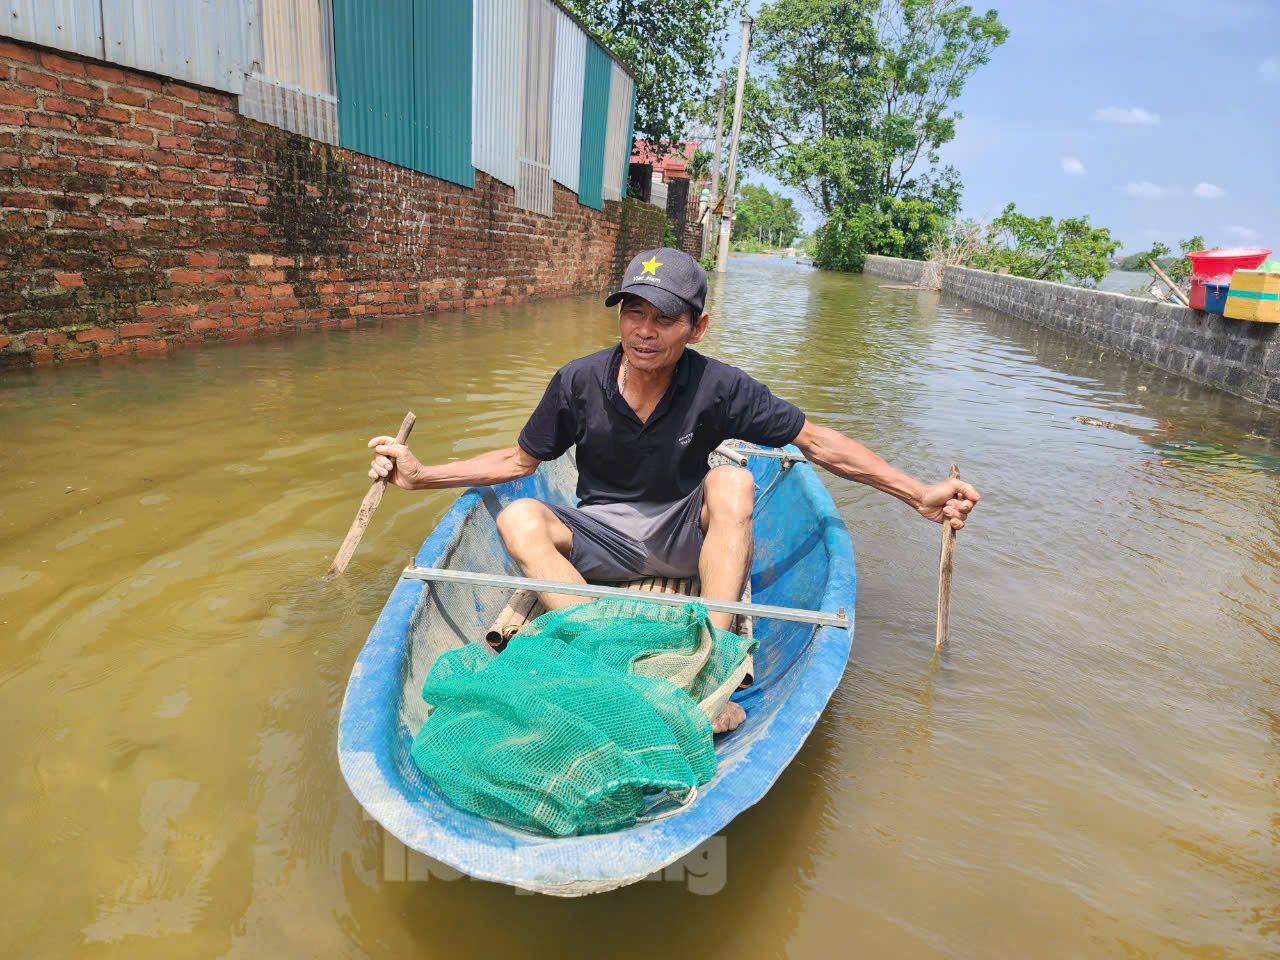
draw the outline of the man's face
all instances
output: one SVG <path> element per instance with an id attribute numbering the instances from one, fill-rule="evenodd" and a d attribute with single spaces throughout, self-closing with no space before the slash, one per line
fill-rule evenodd
<path id="1" fill-rule="evenodd" d="M 624 353 L 632 368 L 649 372 L 655 372 L 674 368 L 685 347 L 701 340 L 707 329 L 709 318 L 705 312 L 695 320 L 690 309 L 677 317 L 666 316 L 648 301 L 638 296 L 627 294 L 619 306 L 620 335 Z"/>

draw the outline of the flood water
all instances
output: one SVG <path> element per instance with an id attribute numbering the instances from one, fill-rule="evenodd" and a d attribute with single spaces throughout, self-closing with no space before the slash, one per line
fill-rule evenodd
<path id="1" fill-rule="evenodd" d="M 713 292 L 707 352 L 743 366 L 819 421 L 850 433 L 910 472 L 940 479 L 954 460 L 985 498 L 958 542 L 950 648 L 932 657 L 939 530 L 885 495 L 826 477 L 859 554 L 857 629 L 847 674 L 806 745 L 768 795 L 724 831 L 727 872 L 721 892 L 702 896 L 684 882 L 651 882 L 583 900 L 559 901 L 465 879 L 405 882 L 387 864 L 379 826 L 362 818 L 337 769 L 336 722 L 350 667 L 401 568 L 456 494 L 389 491 L 344 579 L 319 582 L 367 487 L 365 438 L 394 431 L 407 408 L 419 414 L 411 445 L 424 460 L 455 458 L 510 444 L 556 366 L 616 339 L 616 321 L 591 298 L 551 301 L 254 344 L 177 352 L 170 358 L 8 374 L 0 379 L 0 769 L 0 950 L 11 957 L 404 957 L 519 956 L 1252 957 L 1280 953 L 1280 417 L 1275 413 L 947 296 L 881 289 L 876 278 L 826 275 L 777 261 L 742 257 Z"/>

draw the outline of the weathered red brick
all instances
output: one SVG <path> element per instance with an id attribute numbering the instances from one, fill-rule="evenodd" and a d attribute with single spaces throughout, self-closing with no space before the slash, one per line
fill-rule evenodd
<path id="1" fill-rule="evenodd" d="M 30 64 L 37 63 L 37 51 L 30 47 L 5 38 L 0 38 L 0 59 Z"/>
<path id="2" fill-rule="evenodd" d="M 104 88 L 86 83 L 63 78 L 60 83 L 61 92 L 66 96 L 95 101 L 104 100 L 105 94 Z"/>
<path id="3" fill-rule="evenodd" d="M 112 259 L 112 265 L 122 269 L 128 269 L 138 267 L 145 266 L 147 261 L 143 257 L 129 254 L 115 256 Z"/>
<path id="4" fill-rule="evenodd" d="M 27 122 L 33 127 L 49 129 L 72 130 L 72 121 L 65 115 L 36 112 L 30 112 Z"/>
<path id="5" fill-rule="evenodd" d="M 156 332 L 158 326 L 154 323 L 148 322 L 138 322 L 121 324 L 118 328 L 119 335 L 123 338 L 129 338 L 145 336 L 150 336 Z"/>
<path id="6" fill-rule="evenodd" d="M 75 332 L 75 340 L 81 343 L 114 339 L 114 331 L 108 328 L 90 328 Z"/>
<path id="7" fill-rule="evenodd" d="M 0 89 L 0 104 L 15 106 L 31 109 L 37 107 L 37 96 L 30 91 L 14 88 L 5 87 Z"/>
<path id="8" fill-rule="evenodd" d="M 181 115 L 183 111 L 183 104 L 176 100 L 161 96 L 153 96 L 148 98 L 146 103 L 147 109 L 163 113 L 177 114 Z"/>
<path id="9" fill-rule="evenodd" d="M 154 144 L 155 138 L 154 132 L 150 130 L 131 127 L 122 127 L 119 132 L 120 136 L 128 140 L 148 145 Z"/>
<path id="10" fill-rule="evenodd" d="M 77 133 L 84 136 L 105 138 L 113 136 L 115 132 L 113 127 L 108 123 L 98 120 L 82 119 L 74 121 L 74 128 Z"/>
<path id="11" fill-rule="evenodd" d="M 52 92 L 58 91 L 59 84 L 56 77 L 29 69 L 19 69 L 16 73 L 15 78 L 16 82 L 21 85 L 35 87 Z"/>
<path id="12" fill-rule="evenodd" d="M 134 342 L 134 346 L 137 352 L 142 354 L 153 353 L 162 353 L 166 351 L 168 347 L 167 341 L 161 339 L 142 339 Z"/>
<path id="13" fill-rule="evenodd" d="M 51 71 L 58 73 L 77 76 L 84 76 L 86 72 L 85 64 L 54 53 L 45 51 L 40 53 L 40 62 L 41 66 Z"/>
<path id="14" fill-rule="evenodd" d="M 51 332 L 46 335 L 46 342 L 51 346 L 57 346 L 66 344 L 68 342 L 68 338 L 66 334 L 55 332 Z"/>
<path id="15" fill-rule="evenodd" d="M 136 110 L 134 116 L 134 123 L 144 127 L 169 131 L 174 127 L 172 117 L 144 110 Z"/>
<path id="16" fill-rule="evenodd" d="M 0 152 L 0 168 L 10 169 L 19 167 L 21 163 L 21 156 L 16 153 Z"/>
<path id="17" fill-rule="evenodd" d="M 22 209 L 46 209 L 48 205 L 48 198 L 46 194 L 32 193 L 7 193 L 0 196 L 0 206 Z"/>
<path id="18" fill-rule="evenodd" d="M 78 172 L 86 176 L 98 176 L 111 177 L 115 176 L 118 170 L 117 165 L 83 157 L 76 162 L 76 168 Z"/>
<path id="19" fill-rule="evenodd" d="M 76 288 L 85 286 L 85 282 L 82 274 L 78 272 L 61 272 L 55 274 L 56 281 L 61 286 L 65 288 Z"/>
<path id="20" fill-rule="evenodd" d="M 136 107 L 145 106 L 147 98 L 146 94 L 132 88 L 122 86 L 108 88 L 106 92 L 107 99 L 111 102 Z"/>
<path id="21" fill-rule="evenodd" d="M 25 119 L 25 115 L 23 111 L 19 109 L 5 109 L 0 111 L 0 124 L 18 126 L 24 124 Z"/>
<path id="22" fill-rule="evenodd" d="M 43 332 L 35 331 L 25 333 L 24 342 L 27 347 L 32 347 L 46 344 L 46 336 Z"/>
<path id="23" fill-rule="evenodd" d="M 90 115 L 97 119 L 107 122 L 118 123 L 126 123 L 131 121 L 132 114 L 123 108 L 102 104 L 93 104 L 90 108 Z"/>
<path id="24" fill-rule="evenodd" d="M 98 342 L 95 346 L 97 355 L 101 357 L 107 357 L 125 355 L 131 352 L 133 345 L 129 343 L 104 341 L 105 342 Z"/>
<path id="25" fill-rule="evenodd" d="M 45 96 L 42 101 L 42 109 L 49 112 L 60 113 L 82 117 L 87 115 L 89 109 L 87 105 L 79 101 L 58 97 Z"/>
<path id="26" fill-rule="evenodd" d="M 204 122 L 213 122 L 216 118 L 216 114 L 211 110 L 201 107 L 187 105 L 184 110 L 185 117 L 190 120 Z"/>
<path id="27" fill-rule="evenodd" d="M 191 321 L 190 325 L 190 329 L 194 331 L 204 331 L 218 329 L 219 325 L 217 319 L 207 318 L 199 318 Z"/>

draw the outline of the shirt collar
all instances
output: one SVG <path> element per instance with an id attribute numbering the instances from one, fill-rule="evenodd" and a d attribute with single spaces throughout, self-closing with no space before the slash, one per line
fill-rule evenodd
<path id="1" fill-rule="evenodd" d="M 623 350 L 620 343 L 615 345 L 606 367 L 604 379 L 602 385 L 607 396 L 611 397 L 617 394 L 617 385 L 619 368 L 623 357 Z M 675 387 L 682 388 L 687 387 L 691 374 L 692 361 L 690 356 L 691 350 L 686 346 L 677 362 L 672 382 Z"/>

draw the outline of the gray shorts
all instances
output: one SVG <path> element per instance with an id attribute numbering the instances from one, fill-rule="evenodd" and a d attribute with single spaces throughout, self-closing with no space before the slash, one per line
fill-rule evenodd
<path id="1" fill-rule="evenodd" d="M 627 581 L 647 577 L 688 577 L 696 575 L 704 537 L 700 524 L 704 487 L 700 485 L 682 500 L 672 503 L 648 503 L 644 502 L 597 504 L 571 508 L 549 505 L 551 510 L 568 526 L 573 535 L 570 561 L 583 577 L 592 581 Z"/>

